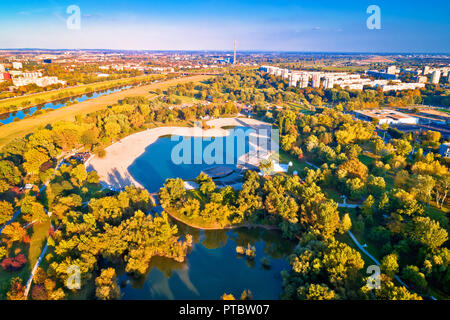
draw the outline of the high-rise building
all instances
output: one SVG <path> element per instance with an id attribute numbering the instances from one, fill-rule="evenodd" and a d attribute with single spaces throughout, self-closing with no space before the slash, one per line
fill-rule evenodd
<path id="1" fill-rule="evenodd" d="M 428 66 L 424 66 L 423 71 L 423 75 L 425 75 L 429 73 L 430 71 L 430 67 Z"/>
<path id="2" fill-rule="evenodd" d="M 233 60 L 233 64 L 236 64 L 236 40 L 234 40 L 234 53 Z"/>
<path id="3" fill-rule="evenodd" d="M 333 88 L 334 84 L 334 78 L 332 77 L 326 77 L 324 81 L 324 88 L 329 89 Z"/>
<path id="4" fill-rule="evenodd" d="M 302 74 L 300 78 L 299 85 L 300 88 L 305 88 L 309 86 L 309 75 L 307 74 Z"/>
<path id="5" fill-rule="evenodd" d="M 5 68 L 3 64 L 0 64 L 0 73 L 5 71 Z"/>
<path id="6" fill-rule="evenodd" d="M 396 66 L 389 66 L 386 71 L 386 73 L 391 74 L 395 74 L 397 73 L 397 69 Z"/>
<path id="7" fill-rule="evenodd" d="M 315 72 L 312 76 L 312 86 L 315 88 L 319 88 L 320 86 L 320 74 L 316 73 Z"/>
<path id="8" fill-rule="evenodd" d="M 441 73 L 440 70 L 436 70 L 432 73 L 431 82 L 433 84 L 438 84 L 440 80 Z"/>

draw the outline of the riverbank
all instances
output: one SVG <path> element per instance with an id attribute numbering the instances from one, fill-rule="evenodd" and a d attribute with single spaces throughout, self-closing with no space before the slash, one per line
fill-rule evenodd
<path id="1" fill-rule="evenodd" d="M 87 93 L 87 88 L 91 92 L 110 89 L 111 88 L 128 85 L 133 82 L 142 81 L 158 80 L 162 78 L 160 75 L 145 75 L 141 76 L 121 78 L 119 79 L 104 81 L 57 89 L 55 90 L 39 92 L 31 94 L 8 98 L 2 99 L 0 101 L 0 114 L 18 111 L 38 105 L 76 96 Z M 28 103 L 25 107 L 21 104 Z M 10 106 L 17 106 L 14 108 L 10 108 Z"/>
<path id="2" fill-rule="evenodd" d="M 74 104 L 68 107 L 59 109 L 39 115 L 24 119 L 17 123 L 12 123 L 0 126 L 0 148 L 15 138 L 19 138 L 33 132 L 36 128 L 62 120 L 73 121 L 76 115 L 84 116 L 84 115 L 106 108 L 111 105 L 115 104 L 120 100 L 129 96 L 143 96 L 150 97 L 153 95 L 149 92 L 159 89 L 163 90 L 171 86 L 187 82 L 199 82 L 211 78 L 211 76 L 199 75 L 198 76 L 184 77 L 160 82 L 131 89 L 121 91 L 97 98 Z"/>
<path id="3" fill-rule="evenodd" d="M 101 183 L 106 186 L 113 189 L 121 189 L 129 185 L 133 185 L 142 188 L 144 187 L 130 175 L 128 169 L 136 159 L 144 153 L 147 147 L 162 137 L 172 135 L 198 137 L 224 137 L 231 133 L 223 127 L 239 126 L 250 127 L 254 129 L 270 128 L 271 124 L 254 119 L 233 117 L 235 118 L 222 118 L 211 120 L 206 123 L 210 128 L 205 130 L 198 127 L 160 127 L 146 130 L 126 137 L 105 149 L 106 153 L 106 157 L 102 158 L 94 156 L 86 163 L 87 170 L 95 170 L 99 174 Z M 254 160 L 253 157 L 250 161 Z"/>

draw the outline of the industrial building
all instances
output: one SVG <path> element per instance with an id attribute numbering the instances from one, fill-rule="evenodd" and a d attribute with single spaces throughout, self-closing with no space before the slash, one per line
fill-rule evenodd
<path id="1" fill-rule="evenodd" d="M 381 109 L 379 110 L 358 110 L 354 111 L 355 118 L 366 121 L 371 121 L 378 120 L 378 124 L 385 124 L 383 123 L 390 124 L 418 124 L 418 119 L 407 114 L 390 109 Z"/>

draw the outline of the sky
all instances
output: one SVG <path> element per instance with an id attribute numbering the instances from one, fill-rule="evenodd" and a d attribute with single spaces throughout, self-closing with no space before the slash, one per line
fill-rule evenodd
<path id="1" fill-rule="evenodd" d="M 141 0 L 137 1 L 99 0 L 60 1 L 56 0 L 1 0 L 0 5 L 0 48 L 96 49 L 159 50 L 233 50 L 233 40 L 237 41 L 238 50 L 271 51 L 342 52 L 450 53 L 450 0 L 352 0 L 257 0 L 208 0 Z M 377 5 L 380 9 L 381 29 L 369 29 L 366 22 L 371 15 L 366 9 L 371 5 Z M 67 20 L 76 21 L 66 8 L 75 4 L 80 10 L 80 29 L 68 28 Z"/>

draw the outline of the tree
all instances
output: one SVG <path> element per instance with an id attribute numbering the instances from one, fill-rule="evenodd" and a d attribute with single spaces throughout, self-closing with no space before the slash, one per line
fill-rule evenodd
<path id="1" fill-rule="evenodd" d="M 176 207 L 182 204 L 179 202 L 186 196 L 186 192 L 183 180 L 179 178 L 175 179 L 167 179 L 165 183 L 163 188 L 160 189 L 159 196 L 162 206 L 174 206 Z"/>
<path id="2" fill-rule="evenodd" d="M 428 246 L 431 248 L 436 248 L 440 247 L 443 243 L 447 241 L 448 237 L 448 233 L 445 229 L 441 228 L 439 222 L 432 220 L 428 217 L 416 217 L 409 223 L 408 234 L 410 239 Z"/>
<path id="3" fill-rule="evenodd" d="M 14 222 L 4 227 L 2 234 L 3 241 L 5 241 L 7 245 L 8 250 L 12 245 L 13 243 L 18 241 L 22 241 L 27 234 L 26 230 L 18 223 Z"/>
<path id="4" fill-rule="evenodd" d="M 1 160 L 3 161 L 0 161 L 0 192 L 4 192 L 8 190 L 13 186 L 19 184 L 21 180 L 21 175 L 19 169 L 15 166 L 13 162 L 5 160 Z"/>
<path id="5" fill-rule="evenodd" d="M 332 300 L 337 299 L 337 296 L 334 291 L 324 284 L 308 284 L 305 286 L 299 287 L 297 293 L 300 299 L 303 300 Z"/>
<path id="6" fill-rule="evenodd" d="M 372 195 L 369 195 L 364 202 L 362 208 L 361 206 L 361 211 L 364 216 L 369 219 L 371 219 L 373 215 L 375 201 Z"/>
<path id="7" fill-rule="evenodd" d="M 20 277 L 15 277 L 11 279 L 10 284 L 10 289 L 7 293 L 7 299 L 10 300 L 25 300 L 24 292 L 25 288 L 23 285 L 23 281 Z"/>
<path id="8" fill-rule="evenodd" d="M 398 271 L 399 266 L 398 261 L 398 255 L 395 253 L 393 253 L 383 257 L 381 261 L 381 265 L 380 267 L 381 271 L 387 275 L 391 278 L 395 277 L 394 276 Z"/>
<path id="9" fill-rule="evenodd" d="M 38 149 L 31 149 L 24 154 L 24 158 L 26 162 L 23 165 L 24 169 L 29 173 L 34 174 L 39 174 L 41 165 L 50 159 L 47 153 L 40 148 Z"/>
<path id="10" fill-rule="evenodd" d="M 346 213 L 343 217 L 341 221 L 340 229 L 340 233 L 342 233 L 342 234 L 350 230 L 352 226 L 351 218 L 350 217 L 348 213 Z"/>
<path id="11" fill-rule="evenodd" d="M 428 203 L 428 207 L 430 207 L 431 195 L 433 189 L 434 189 L 436 182 L 431 176 L 427 175 L 418 175 L 417 177 L 415 190 L 416 189 L 417 190 L 419 195 L 423 197 Z"/>
<path id="12" fill-rule="evenodd" d="M 228 294 L 224 293 L 221 298 L 221 300 L 236 300 L 234 296 L 232 294 Z"/>
<path id="13" fill-rule="evenodd" d="M 420 271 L 418 267 L 413 265 L 408 265 L 403 269 L 402 274 L 402 278 L 412 284 L 422 292 L 426 290 L 428 284 L 425 278 L 425 275 L 421 272 Z"/>
<path id="14" fill-rule="evenodd" d="M 395 286 L 393 282 L 392 282 L 390 278 L 382 274 L 380 277 L 381 288 L 377 290 L 373 290 L 375 297 L 380 300 L 422 300 L 422 297 L 414 293 L 409 292 L 404 286 Z"/>
<path id="15" fill-rule="evenodd" d="M 101 300 L 115 300 L 120 298 L 120 289 L 117 282 L 115 269 L 111 268 L 103 269 L 100 276 L 96 278 L 95 282 L 96 284 L 96 297 Z"/>
<path id="16" fill-rule="evenodd" d="M 9 202 L 5 201 L 0 201 L 0 225 L 4 224 L 5 223 L 11 219 L 13 215 L 13 207 Z"/>
<path id="17" fill-rule="evenodd" d="M 78 186 L 82 186 L 83 181 L 84 181 L 87 179 L 88 175 L 86 171 L 85 167 L 82 163 L 71 170 L 70 175 L 74 178 L 78 185 Z"/>
<path id="18" fill-rule="evenodd" d="M 344 163 L 339 166 L 338 169 L 337 173 L 339 178 L 358 178 L 364 181 L 366 180 L 368 173 L 368 168 L 362 162 L 357 159 L 350 159 Z"/>
<path id="19" fill-rule="evenodd" d="M 390 143 L 393 145 L 396 151 L 396 153 L 400 155 L 401 156 L 405 156 L 409 154 L 412 150 L 412 146 L 411 145 L 407 140 L 401 139 L 391 139 Z"/>

